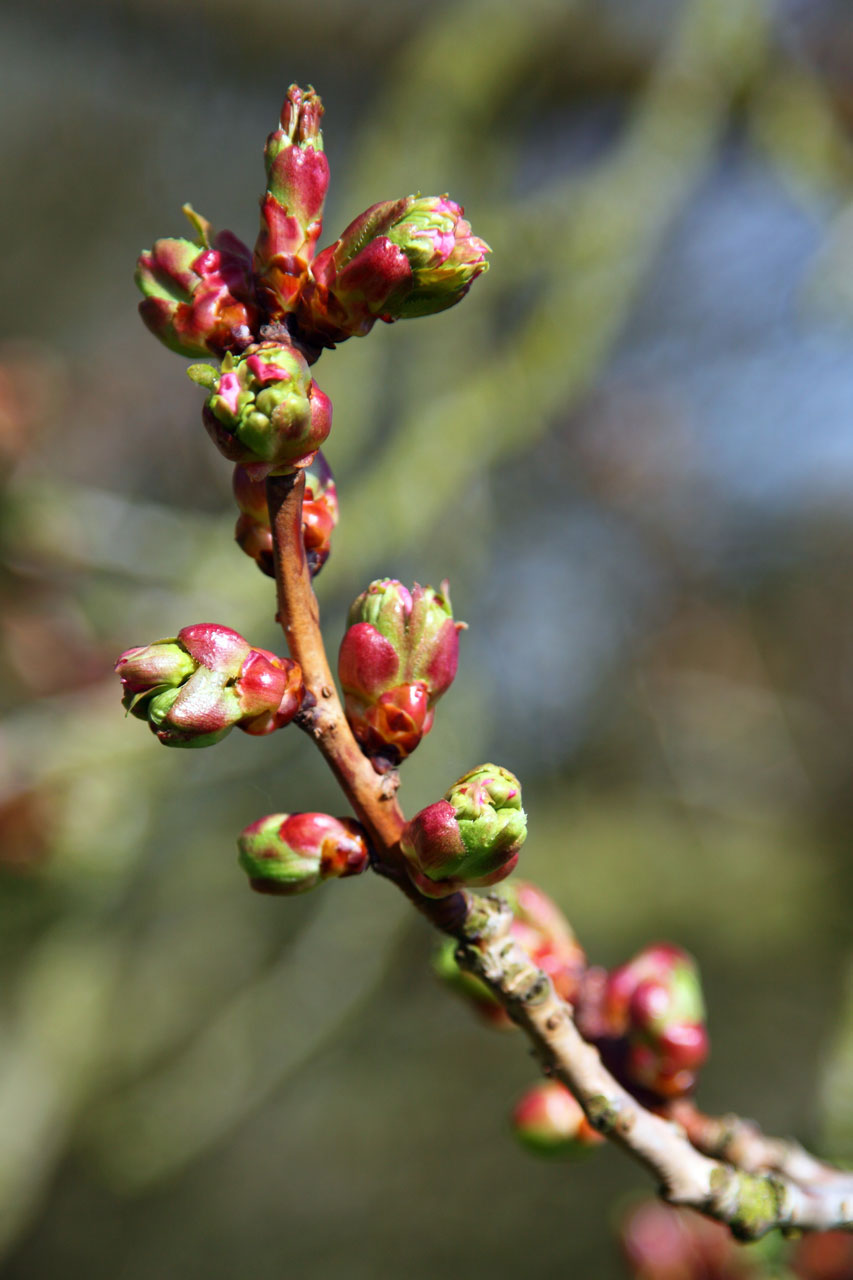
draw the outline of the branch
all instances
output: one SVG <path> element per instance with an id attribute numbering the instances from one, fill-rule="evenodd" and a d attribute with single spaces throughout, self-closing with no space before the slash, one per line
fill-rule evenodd
<path id="1" fill-rule="evenodd" d="M 597 1050 L 580 1037 L 570 1007 L 558 998 L 549 979 L 508 933 L 513 914 L 501 899 L 469 896 L 469 909 L 456 958 L 462 968 L 483 980 L 511 1017 L 528 1034 L 547 1074 L 558 1077 L 576 1096 L 592 1125 L 628 1152 L 659 1181 L 662 1198 L 675 1205 L 691 1207 L 728 1225 L 739 1239 L 754 1239 L 777 1227 L 787 1230 L 853 1229 L 853 1177 L 827 1168 L 803 1152 L 804 1161 L 794 1165 L 792 1153 L 779 1171 L 755 1172 L 707 1156 L 694 1146 L 684 1127 L 649 1111 L 616 1082 L 604 1066 Z"/>
<path id="2" fill-rule="evenodd" d="M 303 471 L 267 479 L 267 494 L 273 533 L 279 617 L 292 657 L 300 663 L 309 697 L 298 721 L 320 748 L 373 844 L 374 870 L 395 883 L 435 926 L 459 940 L 457 959 L 461 967 L 484 981 L 511 1018 L 526 1032 L 547 1074 L 556 1076 L 574 1093 L 594 1127 L 624 1149 L 659 1181 L 661 1195 L 670 1203 L 693 1208 L 728 1225 L 739 1239 L 754 1239 L 774 1228 L 806 1230 L 853 1229 L 853 1177 L 831 1170 L 794 1145 L 771 1141 L 742 1121 L 717 1122 L 685 1109 L 670 1120 L 647 1110 L 609 1074 L 596 1049 L 580 1036 L 570 1006 L 558 999 L 550 980 L 508 933 L 513 915 L 503 899 L 464 892 L 437 900 L 423 898 L 408 878 L 399 843 L 405 820 L 396 798 L 397 775 L 377 775 L 352 734 L 336 691 L 323 644 L 318 611 L 302 542 Z"/>

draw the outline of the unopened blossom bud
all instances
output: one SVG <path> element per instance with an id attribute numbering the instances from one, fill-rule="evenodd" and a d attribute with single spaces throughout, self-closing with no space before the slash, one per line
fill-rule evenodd
<path id="1" fill-rule="evenodd" d="M 656 1201 L 647 1201 L 631 1209 L 620 1226 L 620 1242 L 632 1276 L 637 1280 L 760 1280 L 765 1274 L 763 1270 L 757 1271 L 748 1255 L 722 1224 L 714 1222 L 693 1211 L 676 1209 Z"/>
<path id="2" fill-rule="evenodd" d="M 303 543 L 310 573 L 315 577 L 327 560 L 331 550 L 331 534 L 338 521 L 338 505 L 336 488 L 331 470 L 322 453 L 318 451 L 312 463 L 305 471 L 305 486 L 302 511 Z M 253 559 L 267 576 L 274 577 L 273 538 L 264 479 L 255 479 L 244 466 L 236 465 L 233 477 L 233 491 L 240 513 L 235 528 L 235 539 L 243 551 Z"/>
<path id="3" fill-rule="evenodd" d="M 849 1280 L 853 1273 L 853 1236 L 846 1230 L 809 1233 L 796 1243 L 791 1262 L 792 1274 L 802 1280 Z"/>
<path id="4" fill-rule="evenodd" d="M 228 230 L 215 235 L 207 221 L 185 205 L 185 211 L 197 234 L 196 239 L 175 238 L 157 240 L 150 251 L 143 252 L 138 259 L 135 280 L 144 297 L 139 309 L 144 323 L 168 348 L 184 356 L 222 355 L 229 350 L 240 350 L 251 342 L 259 314 L 255 301 L 250 250 Z"/>
<path id="5" fill-rule="evenodd" d="M 568 1088 L 558 1081 L 542 1081 L 524 1093 L 512 1112 L 512 1128 L 517 1139 L 529 1150 L 541 1155 L 569 1158 L 582 1157 L 604 1142 L 603 1137 L 591 1126 L 578 1102 Z"/>
<path id="6" fill-rule="evenodd" d="M 660 1098 L 674 1099 L 688 1093 L 695 1087 L 697 1072 L 707 1058 L 708 1040 L 704 1022 L 705 1012 L 698 972 L 692 957 L 672 944 L 656 944 L 643 950 L 629 962 L 609 973 L 604 991 L 603 1012 L 610 1036 L 620 1042 L 620 1073 L 630 1086 L 642 1089 Z"/>
<path id="7" fill-rule="evenodd" d="M 472 234 L 461 207 L 447 197 L 410 196 L 373 205 L 348 226 L 338 241 L 319 254 L 313 263 L 299 299 L 299 325 L 317 340 L 332 345 L 351 336 L 367 334 L 378 318 L 387 322 L 439 312 L 461 300 L 475 277 L 487 269 L 488 244 Z"/>
<path id="8" fill-rule="evenodd" d="M 458 662 L 458 632 L 464 624 L 454 622 L 446 581 L 439 591 L 416 584 L 411 593 L 398 580 L 376 580 L 354 601 L 339 656 L 339 674 L 344 691 L 347 718 L 362 747 L 380 771 L 396 765 L 410 754 L 432 726 L 435 703 L 454 680 Z"/>
<path id="9" fill-rule="evenodd" d="M 203 420 L 209 434 L 225 457 L 247 467 L 256 479 L 273 471 L 292 466 L 307 465 L 328 435 L 331 424 L 331 402 L 312 379 L 305 359 L 294 347 L 273 342 L 263 342 L 253 346 L 237 359 L 227 354 L 219 372 L 206 365 L 194 365 L 188 370 L 189 376 L 210 392 L 203 411 Z"/>
<path id="10" fill-rule="evenodd" d="M 407 860 L 410 878 L 420 891 L 429 897 L 441 897 L 467 886 L 481 887 L 495 883 L 509 875 L 514 868 L 526 836 L 526 816 L 521 804 L 521 787 L 514 775 L 499 766 L 483 765 L 465 775 L 448 790 L 444 799 L 420 811 L 407 825 L 401 837 L 401 848 Z"/>
<path id="11" fill-rule="evenodd" d="M 155 735 L 166 745 L 188 747 L 208 746 L 224 737 L 235 725 L 251 735 L 267 734 L 289 723 L 301 706 L 304 690 L 299 664 L 252 646 L 234 630 L 214 624 L 198 624 L 183 628 L 175 638 L 128 650 L 119 657 L 115 669 L 122 682 L 123 704 L 135 717 L 147 720 Z"/>
<path id="12" fill-rule="evenodd" d="M 364 831 L 355 820 L 335 818 L 321 813 L 270 814 L 244 829 L 238 840 L 239 862 L 249 876 L 251 887 L 262 892 L 285 895 L 293 895 L 307 891 L 323 880 L 351 876 L 363 872 L 369 864 L 369 852 Z"/>
<path id="13" fill-rule="evenodd" d="M 322 211 L 329 178 L 329 165 L 324 153 L 320 122 L 324 110 L 319 97 L 310 86 L 304 91 L 291 84 L 281 113 L 280 126 L 269 136 L 265 150 L 267 189 L 261 201 L 261 225 L 254 255 L 254 264 L 270 315 L 277 319 L 292 310 L 302 278 L 313 257 L 322 226 Z"/>

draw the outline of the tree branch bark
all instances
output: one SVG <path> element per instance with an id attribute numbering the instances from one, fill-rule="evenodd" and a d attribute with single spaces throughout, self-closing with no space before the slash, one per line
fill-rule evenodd
<path id="1" fill-rule="evenodd" d="M 548 977 L 509 934 L 513 914 L 502 898 L 465 891 L 437 901 L 423 897 L 409 880 L 399 842 L 406 821 L 396 798 L 397 775 L 377 775 L 352 734 L 335 687 L 321 635 L 318 610 L 302 541 L 303 471 L 267 479 L 267 495 L 273 532 L 279 618 L 292 656 L 300 664 L 309 696 L 298 722 L 317 744 L 373 845 L 374 870 L 397 885 L 435 926 L 458 939 L 457 960 L 462 968 L 484 981 L 511 1018 L 526 1032 L 546 1073 L 561 1080 L 575 1095 L 593 1126 L 620 1146 L 657 1180 L 662 1197 L 674 1205 L 691 1207 L 726 1224 L 739 1239 L 754 1239 L 777 1227 L 787 1230 L 853 1229 L 853 1177 L 822 1164 L 797 1145 L 766 1138 L 755 1127 L 734 1117 L 719 1122 L 703 1115 L 689 1103 L 671 1109 L 670 1119 L 647 1110 L 610 1075 L 596 1049 L 579 1035 L 571 1007 L 559 999 Z"/>

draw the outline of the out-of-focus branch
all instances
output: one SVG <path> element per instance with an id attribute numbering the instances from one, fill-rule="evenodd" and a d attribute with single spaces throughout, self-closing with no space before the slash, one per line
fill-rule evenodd
<path id="1" fill-rule="evenodd" d="M 658 1180 L 661 1195 L 672 1204 L 691 1207 L 728 1225 L 737 1237 L 752 1240 L 775 1228 L 805 1230 L 853 1229 L 853 1176 L 828 1168 L 795 1146 L 760 1138 L 765 1155 L 775 1154 L 779 1164 L 758 1172 L 750 1167 L 759 1139 L 752 1133 L 745 1151 L 728 1142 L 715 1160 L 696 1148 L 684 1126 L 648 1111 L 609 1074 L 595 1048 L 580 1037 L 570 1007 L 558 998 L 548 977 L 532 963 L 525 950 L 508 935 L 513 914 L 499 898 L 470 897 L 465 925 L 458 933 L 461 944 L 456 956 L 460 966 L 484 981 L 515 1022 L 527 1033 L 547 1073 L 561 1080 L 577 1097 L 592 1124 L 623 1148 Z M 745 1137 L 748 1126 L 740 1120 L 735 1126 Z"/>

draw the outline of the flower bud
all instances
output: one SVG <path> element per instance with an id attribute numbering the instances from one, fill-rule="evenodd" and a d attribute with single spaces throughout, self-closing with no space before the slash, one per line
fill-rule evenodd
<path id="1" fill-rule="evenodd" d="M 338 506 L 336 489 L 331 469 L 319 450 L 305 474 L 305 489 L 302 511 L 303 540 L 310 573 L 315 577 L 327 560 L 331 549 L 331 534 L 338 521 Z M 256 480 L 244 466 L 236 465 L 233 477 L 233 491 L 240 513 L 235 528 L 235 538 L 242 550 L 253 559 L 267 576 L 274 577 L 273 538 L 268 509 L 265 483 L 263 479 Z"/>
<path id="2" fill-rule="evenodd" d="M 332 345 L 351 336 L 367 334 L 377 319 L 388 321 L 436 313 L 460 302 L 475 277 L 487 269 L 485 257 L 490 248 L 476 236 L 462 216 L 463 209 L 447 197 L 410 196 L 373 205 L 348 226 L 338 241 L 317 256 L 305 281 L 299 301 L 299 325 L 313 340 Z"/>
<path id="3" fill-rule="evenodd" d="M 228 351 L 241 349 L 248 344 L 259 321 L 255 302 L 250 251 L 238 238 L 227 230 L 215 235 L 207 221 L 185 205 L 184 211 L 197 232 L 196 241 L 180 238 L 158 240 L 150 251 L 143 252 L 138 259 L 135 281 L 145 297 L 139 308 L 144 323 L 168 348 L 183 356 L 222 355 Z"/>
<path id="4" fill-rule="evenodd" d="M 281 114 L 280 125 L 268 138 L 265 150 L 267 189 L 261 201 L 261 226 L 254 254 L 254 264 L 270 315 L 277 319 L 293 309 L 301 280 L 312 259 L 322 226 L 322 211 L 329 178 L 329 165 L 324 153 L 320 124 L 323 108 L 319 97 L 310 86 L 304 93 L 297 85 L 290 85 Z"/>
<path id="5" fill-rule="evenodd" d="M 639 1088 L 659 1098 L 673 1099 L 687 1094 L 694 1088 L 698 1071 L 708 1056 L 708 1039 L 704 1024 L 705 1012 L 698 972 L 694 961 L 685 951 L 670 944 L 658 944 L 644 949 L 629 962 L 612 971 L 607 978 L 603 999 L 603 1012 L 608 1034 L 618 1043 L 619 1073 L 630 1087 Z"/>
<path id="6" fill-rule="evenodd" d="M 354 601 L 339 656 L 339 674 L 344 691 L 347 718 L 357 738 L 380 772 L 397 764 L 409 755 L 432 726 L 435 703 L 454 680 L 458 662 L 458 632 L 464 624 L 454 622 L 446 581 L 439 591 L 416 584 L 411 593 L 397 580 L 376 580 Z"/>
<path id="7" fill-rule="evenodd" d="M 251 735 L 266 734 L 289 723 L 301 706 L 304 690 L 300 666 L 289 659 L 280 659 L 268 651 L 251 647 L 237 631 L 214 624 L 198 624 L 183 628 L 176 638 L 128 650 L 119 657 L 115 669 L 123 685 L 123 705 L 136 717 L 147 720 L 159 740 L 169 746 L 200 747 L 220 741 L 235 725 Z"/>
<path id="8" fill-rule="evenodd" d="M 792 1273 L 801 1280 L 849 1280 L 853 1273 L 853 1237 L 845 1230 L 808 1233 L 796 1244 L 791 1261 Z"/>
<path id="9" fill-rule="evenodd" d="M 212 439 L 227 459 L 247 466 L 255 480 L 282 468 L 308 464 L 329 433 L 331 422 L 331 403 L 310 376 L 305 358 L 294 348 L 271 341 L 254 345 L 238 358 L 226 354 L 219 374 L 209 366 L 195 365 L 188 370 L 190 377 L 210 391 L 203 412 L 203 421 Z"/>
<path id="10" fill-rule="evenodd" d="M 515 1136 L 527 1149 L 541 1155 L 574 1158 L 585 1156 L 605 1139 L 591 1126 L 578 1102 L 568 1088 L 558 1081 L 545 1081 L 535 1085 L 522 1095 L 512 1114 L 512 1125 Z"/>
<path id="11" fill-rule="evenodd" d="M 307 891 L 323 880 L 361 874 L 369 865 L 369 853 L 365 834 L 361 826 L 353 819 L 338 819 L 322 813 L 271 814 L 245 828 L 238 840 L 239 862 L 249 876 L 251 887 L 261 892 L 284 895 L 293 895 Z"/>
<path id="12" fill-rule="evenodd" d="M 727 1228 L 692 1211 L 675 1209 L 654 1200 L 641 1204 L 630 1211 L 620 1227 L 620 1242 L 632 1275 L 638 1280 L 738 1280 L 759 1279 L 739 1244 L 734 1241 Z"/>
<path id="13" fill-rule="evenodd" d="M 420 811 L 407 825 L 401 837 L 401 848 L 407 860 L 410 878 L 421 892 L 430 897 L 442 897 L 468 886 L 480 887 L 495 883 L 509 875 L 514 868 L 526 836 L 526 815 L 522 808 L 520 782 L 508 771 L 495 765 L 483 765 L 465 775 L 448 790 L 444 799 Z"/>

